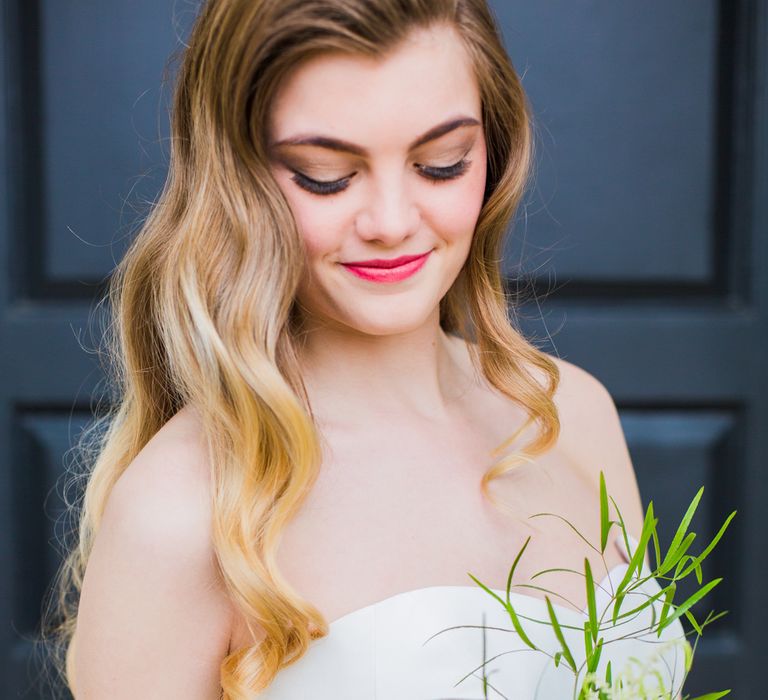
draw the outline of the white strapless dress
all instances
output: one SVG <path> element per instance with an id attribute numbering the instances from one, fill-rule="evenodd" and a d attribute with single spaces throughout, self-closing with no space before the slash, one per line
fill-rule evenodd
<path id="1" fill-rule="evenodd" d="M 479 700 L 496 698 L 514 700 L 571 700 L 574 696 L 575 675 L 563 660 L 557 668 L 551 658 L 526 646 L 519 638 L 503 605 L 479 586 L 437 585 L 406 591 L 351 612 L 329 624 L 329 635 L 314 641 L 303 656 L 280 671 L 270 686 L 257 697 L 273 700 Z M 684 631 L 678 619 L 658 636 L 646 631 L 652 622 L 652 606 L 658 621 L 662 601 L 658 600 L 639 613 L 600 633 L 605 639 L 597 674 L 602 679 L 609 660 L 614 678 L 621 673 L 647 678 L 646 687 L 656 688 L 656 673 L 668 690 L 680 691 L 685 672 Z M 550 621 L 545 601 L 511 589 L 509 598 L 527 635 L 536 646 L 553 656 L 561 647 L 551 626 L 534 620 Z M 577 666 L 584 660 L 584 624 L 589 614 L 551 601 Z M 611 594 L 628 569 L 628 555 L 621 536 L 615 539 L 625 558 L 596 587 L 597 616 L 607 610 L 604 620 L 610 621 Z M 653 578 L 624 598 L 620 612 L 628 612 L 661 590 Z M 492 589 L 504 601 L 507 591 Z M 533 583 L 546 586 L 546 576 Z M 644 564 L 643 575 L 651 575 Z M 488 688 L 484 693 L 483 674 Z"/>

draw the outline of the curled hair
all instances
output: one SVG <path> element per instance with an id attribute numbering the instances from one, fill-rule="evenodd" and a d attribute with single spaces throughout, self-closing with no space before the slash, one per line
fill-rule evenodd
<path id="1" fill-rule="evenodd" d="M 300 61 L 331 51 L 378 58 L 396 48 L 413 29 L 443 24 L 455 28 L 471 58 L 480 91 L 488 156 L 486 188 L 468 259 L 439 306 L 442 330 L 467 339 L 474 365 L 493 386 L 524 408 L 528 419 L 493 454 L 501 454 L 532 424 L 538 430 L 517 452 L 497 461 L 482 477 L 482 493 L 497 505 L 487 484 L 516 465 L 546 451 L 557 439 L 559 424 L 554 397 L 560 375 L 553 360 L 526 340 L 508 315 L 509 299 L 499 270 L 504 236 L 525 189 L 532 153 L 530 111 L 522 86 L 505 50 L 498 26 L 485 0 L 208 0 L 200 11 L 184 51 L 174 95 L 169 173 L 160 197 L 113 274 L 107 296 L 113 316 L 106 335 L 111 384 L 117 397 L 110 412 L 90 431 L 85 489 L 77 529 L 78 538 L 57 576 L 57 668 L 71 689 L 77 602 L 88 557 L 113 485 L 147 442 L 182 406 L 193 405 L 201 417 L 212 473 L 212 540 L 218 567 L 232 601 L 252 633 L 259 627 L 263 640 L 227 654 L 219 667 L 223 698 L 246 698 L 268 686 L 282 667 L 299 659 L 314 639 L 328 634 L 328 624 L 315 606 L 296 595 L 276 566 L 275 553 L 282 528 L 300 507 L 317 476 L 321 462 L 320 438 L 299 370 L 296 291 L 305 261 L 300 235 L 290 209 L 268 166 L 268 114 L 277 88 Z"/>

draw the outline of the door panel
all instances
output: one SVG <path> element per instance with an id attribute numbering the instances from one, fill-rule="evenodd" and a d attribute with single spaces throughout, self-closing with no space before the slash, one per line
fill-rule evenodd
<path id="1" fill-rule="evenodd" d="M 686 691 L 693 694 L 729 687 L 737 698 L 761 698 L 758 652 L 768 617 L 760 582 L 768 573 L 766 550 L 768 486 L 762 467 L 768 462 L 768 372 L 764 355 L 768 340 L 768 121 L 766 41 L 768 16 L 765 0 L 649 0 L 614 3 L 597 0 L 498 0 L 492 4 L 533 106 L 537 141 L 535 173 L 505 249 L 504 266 L 510 290 L 524 297 L 512 316 L 540 346 L 584 367 L 605 383 L 617 402 L 645 502 L 654 499 L 663 542 L 670 541 L 680 516 L 700 485 L 707 487 L 693 527 L 706 542 L 732 508 L 740 511 L 723 543 L 705 567 L 704 578 L 725 577 L 711 599 L 712 607 L 732 611 L 703 637 Z M 104 397 L 96 348 L 103 317 L 93 304 L 165 178 L 169 85 L 162 86 L 166 60 L 189 28 L 196 3 L 134 0 L 130 3 L 39 0 L 0 0 L 0 189 L 0 264 L 4 273 L 0 293 L 0 618 L 11 622 L 3 627 L 2 697 L 49 697 L 40 680 L 34 643 L 42 597 L 59 561 L 56 543 L 67 537 L 59 515 L 61 480 L 72 459 L 69 449 Z"/>

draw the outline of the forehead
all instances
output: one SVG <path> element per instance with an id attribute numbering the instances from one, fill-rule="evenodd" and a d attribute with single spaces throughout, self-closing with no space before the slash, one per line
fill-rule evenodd
<path id="1" fill-rule="evenodd" d="M 270 128 L 273 139 L 278 140 L 297 134 L 313 132 L 341 137 L 371 147 L 401 146 L 415 136 L 456 113 L 480 117 L 480 95 L 470 58 L 454 28 L 437 26 L 413 31 L 405 42 L 380 59 L 338 53 L 328 54 L 310 59 L 293 70 L 278 90 L 270 115 Z"/>

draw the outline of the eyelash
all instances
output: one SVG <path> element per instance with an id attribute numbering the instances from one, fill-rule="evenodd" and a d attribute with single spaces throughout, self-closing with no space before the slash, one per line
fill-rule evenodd
<path id="1" fill-rule="evenodd" d="M 347 188 L 351 176 L 334 181 L 326 182 L 314 180 L 294 170 L 291 179 L 300 187 L 314 194 L 323 195 L 331 195 L 342 191 Z M 445 167 L 436 167 L 420 166 L 421 171 L 427 179 L 436 184 L 461 177 L 466 171 L 471 163 L 468 158 L 464 158 L 453 165 Z"/>

